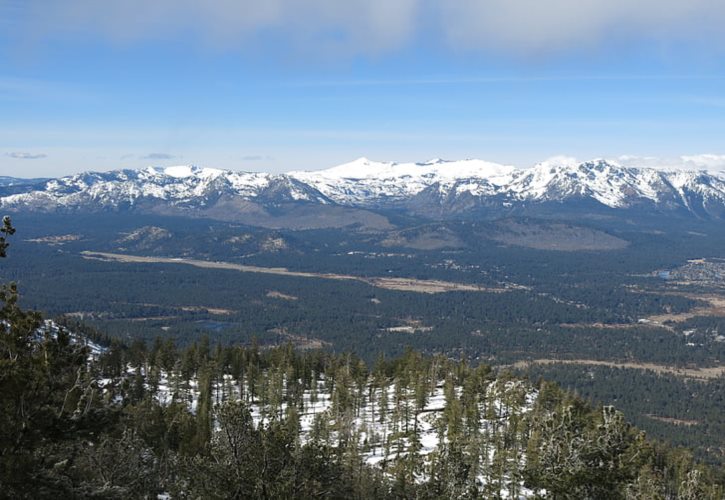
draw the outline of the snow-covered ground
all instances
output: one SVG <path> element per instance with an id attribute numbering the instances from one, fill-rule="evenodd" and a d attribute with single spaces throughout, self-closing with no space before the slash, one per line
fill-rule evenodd
<path id="1" fill-rule="evenodd" d="M 55 321 L 46 319 L 36 333 L 40 339 L 47 333 L 54 337 L 58 335 L 59 331 L 62 329 L 69 334 L 70 339 L 70 343 L 82 345 L 88 348 L 89 352 L 89 359 L 96 360 L 106 349 L 100 345 L 90 340 L 86 337 L 75 332 L 70 331 L 58 325 Z"/>
<path id="2" fill-rule="evenodd" d="M 448 445 L 446 406 L 451 404 L 450 397 L 461 400 L 463 388 L 459 386 L 447 396 L 443 380 L 430 385 L 422 408 L 416 408 L 413 389 L 398 389 L 393 381 L 388 384 L 385 395 L 379 387 L 374 387 L 372 377 L 364 388 L 353 386 L 348 387 L 353 400 L 360 402 L 342 410 L 336 409 L 335 395 L 323 374 L 316 378 L 316 390 L 306 389 L 297 408 L 301 443 L 320 438 L 316 433 L 316 422 L 325 422 L 329 431 L 322 439 L 334 446 L 343 441 L 352 439 L 365 462 L 369 465 L 386 468 L 415 451 L 421 459 L 421 469 L 415 474 L 418 481 L 425 481 L 429 476 L 433 456 Z M 495 440 L 508 432 L 520 432 L 509 428 L 511 422 L 526 415 L 535 403 L 537 392 L 523 381 L 492 381 L 477 401 L 479 418 L 476 427 L 484 450 L 478 481 L 481 487 L 490 481 L 489 473 L 497 458 Z M 219 405 L 226 401 L 244 399 L 249 406 L 255 425 L 263 426 L 276 418 L 286 418 L 289 409 L 285 393 L 287 384 L 283 377 L 277 377 L 279 405 L 262 405 L 259 398 L 250 399 L 252 392 L 247 382 L 233 379 L 229 374 L 212 383 L 211 397 L 213 405 Z M 192 412 L 196 412 L 200 391 L 196 380 L 184 381 L 178 376 L 160 372 L 155 397 L 161 404 L 169 404 L 174 401 L 187 403 Z M 519 475 L 513 480 L 507 472 L 500 486 L 501 498 L 511 498 L 508 490 L 513 489 L 519 498 L 529 498 L 534 493 L 524 488 Z M 514 452 L 504 451 L 505 470 L 520 470 L 525 463 L 524 449 Z M 511 480 L 517 481 L 517 487 L 512 488 Z M 136 371 L 130 367 L 127 372 L 131 375 Z M 386 412 L 381 409 L 382 403 L 387 406 Z M 274 383 L 268 375 L 267 384 Z"/>

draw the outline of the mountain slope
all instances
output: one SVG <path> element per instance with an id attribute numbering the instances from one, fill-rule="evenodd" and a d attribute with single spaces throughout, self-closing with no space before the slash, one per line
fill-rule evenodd
<path id="1" fill-rule="evenodd" d="M 328 207 L 324 213 L 339 211 L 341 206 L 350 209 L 400 209 L 435 218 L 444 218 L 483 211 L 510 210 L 544 204 L 575 205 L 581 203 L 617 210 L 647 209 L 662 212 L 677 211 L 704 218 L 722 218 L 725 214 L 725 177 L 702 171 L 664 171 L 648 168 L 633 168 L 602 160 L 574 163 L 563 161 L 543 162 L 529 169 L 521 169 L 478 160 L 448 161 L 436 159 L 423 163 L 376 162 L 363 158 L 328 170 L 291 172 L 284 174 L 228 171 L 186 166 L 169 167 L 165 169 L 122 170 L 103 173 L 91 172 L 45 181 L 0 185 L 0 206 L 7 210 L 56 211 L 91 210 L 137 210 L 156 213 L 174 213 L 247 222 L 250 217 L 265 220 L 271 212 L 306 205 L 308 213 L 314 207 Z M 356 213 L 353 219 L 358 222 L 369 216 Z M 338 219 L 332 227 L 346 225 Z M 240 219 L 239 214 L 252 214 Z"/>
<path id="2" fill-rule="evenodd" d="M 405 201 L 431 186 L 438 185 L 450 187 L 464 179 L 474 179 L 491 186 L 490 192 L 494 192 L 495 186 L 505 185 L 516 171 L 514 168 L 478 160 L 448 161 L 436 159 L 423 163 L 415 163 L 373 162 L 364 158 L 326 170 L 310 172 L 291 172 L 287 174 L 313 186 L 337 203 L 371 206 L 400 203 Z"/>

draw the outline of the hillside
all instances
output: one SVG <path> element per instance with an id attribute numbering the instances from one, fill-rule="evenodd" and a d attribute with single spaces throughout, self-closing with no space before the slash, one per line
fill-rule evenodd
<path id="1" fill-rule="evenodd" d="M 2 460 L 13 459 L 12 476 L 2 473 L 4 492 L 13 497 L 61 496 L 66 497 L 140 498 L 162 495 L 172 498 L 516 498 L 636 498 L 719 499 L 724 483 L 715 471 L 694 462 L 688 453 L 650 442 L 613 407 L 594 408 L 547 382 L 530 383 L 484 365 L 473 366 L 443 357 L 425 357 L 412 350 L 396 360 L 379 359 L 371 369 L 352 355 L 334 355 L 318 351 L 301 353 L 288 346 L 270 349 L 210 346 L 206 339 L 182 351 L 171 342 L 158 340 L 150 349 L 137 342 L 130 346 L 115 344 L 92 357 L 80 343 L 66 343 L 67 333 L 52 324 L 52 330 L 13 363 L 39 382 L 51 375 L 32 365 L 43 356 L 52 367 L 54 392 L 41 393 L 14 383 L 16 374 L 1 378 L 6 402 L 1 416 L 7 416 L 19 401 L 34 417 L 14 423 L 39 434 L 39 441 L 25 431 L 18 438 L 23 447 L 8 456 L 9 434 L 3 434 Z M 43 407 L 61 410 L 44 416 Z M 80 327 L 98 341 L 104 338 Z M 54 436 L 53 428 L 66 430 Z"/>

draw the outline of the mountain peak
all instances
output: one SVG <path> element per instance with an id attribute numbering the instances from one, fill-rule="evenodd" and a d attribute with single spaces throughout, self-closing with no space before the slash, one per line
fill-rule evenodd
<path id="1" fill-rule="evenodd" d="M 108 207 L 122 209 L 140 199 L 155 203 L 205 206 L 222 196 L 268 204 L 294 202 L 311 202 L 356 207 L 390 207 L 426 210 L 421 204 L 438 204 L 442 206 L 428 208 L 433 213 L 453 213 L 480 208 L 510 207 L 512 203 L 575 202 L 589 198 L 611 208 L 628 208 L 641 206 L 658 210 L 682 209 L 699 214 L 706 213 L 718 218 L 725 214 L 725 179 L 699 171 L 666 171 L 649 168 L 626 167 L 605 159 L 597 159 L 581 162 L 565 157 L 553 157 L 527 170 L 475 159 L 453 161 L 437 158 L 421 163 L 377 162 L 364 157 L 326 170 L 272 174 L 230 171 L 186 165 L 106 172 L 88 172 L 45 182 L 0 187 L 0 206 L 13 208 L 38 207 L 47 210 L 66 208 Z"/>
<path id="2" fill-rule="evenodd" d="M 192 177 L 209 178 L 215 178 L 226 173 L 224 170 L 211 168 L 204 168 L 193 165 L 179 165 L 177 166 L 171 166 L 163 168 L 163 175 L 179 179 Z M 156 168 L 151 167 L 155 172 Z"/>
<path id="3" fill-rule="evenodd" d="M 178 178 L 183 178 L 193 176 L 199 168 L 191 165 L 180 165 L 178 166 L 172 166 L 164 168 L 163 173 L 168 176 Z"/>
<path id="4" fill-rule="evenodd" d="M 473 159 L 454 161 L 445 160 L 437 158 L 421 163 L 408 162 L 404 163 L 372 161 L 366 158 L 360 158 L 351 162 L 323 170 L 300 172 L 289 172 L 291 176 L 306 180 L 317 179 L 399 179 L 432 178 L 450 181 L 460 178 L 477 177 L 485 178 L 510 174 L 516 170 L 514 167 Z"/>
<path id="5" fill-rule="evenodd" d="M 541 170 L 548 169 L 575 168 L 579 166 L 580 162 L 576 158 L 565 156 L 560 155 L 551 157 L 534 165 L 533 169 L 539 169 Z"/>

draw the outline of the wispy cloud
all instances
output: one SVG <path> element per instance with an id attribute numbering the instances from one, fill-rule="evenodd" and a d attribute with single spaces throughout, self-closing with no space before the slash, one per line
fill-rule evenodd
<path id="1" fill-rule="evenodd" d="M 267 155 L 247 155 L 240 158 L 244 161 L 254 162 L 261 161 L 269 161 L 273 160 L 273 158 Z"/>
<path id="2" fill-rule="evenodd" d="M 66 83 L 54 81 L 0 75 L 0 100 L 25 101 L 34 101 L 39 99 L 64 102 L 74 101 L 79 102 L 95 101 L 99 97 L 96 93 L 96 91 Z"/>
<path id="3" fill-rule="evenodd" d="M 168 160 L 175 159 L 178 157 L 176 156 L 171 154 L 165 153 L 150 153 L 146 155 L 141 157 L 141 159 L 148 160 Z"/>
<path id="4" fill-rule="evenodd" d="M 714 171 L 721 171 L 725 172 L 725 154 L 698 154 L 700 155 L 681 156 L 682 161 L 684 162 L 686 166 L 691 166 L 695 168 Z"/>
<path id="5" fill-rule="evenodd" d="M 451 45 L 465 49 L 479 49 L 495 52 L 515 52 L 534 55 L 559 51 L 580 51 L 598 47 L 627 46 L 636 41 L 647 43 L 655 40 L 660 43 L 675 45 L 683 40 L 700 43 L 711 48 L 723 48 L 725 38 L 720 27 L 725 19 L 725 3 L 714 0 L 589 0 L 515 0 L 459 0 L 438 3 L 442 29 Z"/>
<path id="6" fill-rule="evenodd" d="M 403 86 L 485 85 L 548 82 L 625 82 L 650 81 L 654 82 L 663 81 L 710 81 L 725 80 L 725 76 L 719 75 L 634 75 L 585 75 L 572 74 L 568 75 L 547 75 L 472 77 L 455 76 L 423 78 L 399 79 L 368 79 L 326 80 L 313 80 L 286 82 L 284 86 L 301 87 L 366 87 Z M 715 100 L 706 100 L 698 101 L 694 98 L 690 98 L 691 102 L 700 102 L 713 105 L 725 106 L 725 101 Z"/>
<path id="7" fill-rule="evenodd" d="M 721 97 L 706 97 L 699 96 L 695 97 L 688 97 L 686 100 L 691 103 L 707 107 L 716 108 L 725 108 L 725 98 Z"/>
<path id="8" fill-rule="evenodd" d="M 725 172 L 725 154 L 709 154 L 683 155 L 676 157 L 666 158 L 655 156 L 622 155 L 615 160 L 626 166 L 641 167 L 646 167 L 669 170 L 703 170 L 715 172 Z"/>
<path id="9" fill-rule="evenodd" d="M 15 159 L 28 160 L 35 160 L 40 159 L 47 158 L 47 154 L 42 153 L 38 153 L 22 152 L 14 151 L 16 152 L 9 152 L 5 154 L 10 157 Z"/>
<path id="10" fill-rule="evenodd" d="M 82 34 L 99 35 L 107 40 L 124 44 L 145 40 L 169 40 L 182 36 L 188 41 L 195 41 L 211 47 L 239 49 L 259 47 L 258 41 L 261 36 L 267 41 L 274 40 L 273 44 L 265 43 L 263 47 L 277 46 L 292 52 L 299 50 L 351 55 L 361 53 L 376 54 L 399 47 L 412 38 L 422 0 L 349 0 L 341 1 L 319 0 L 225 0 L 210 2 L 198 0 L 108 0 L 101 3 L 91 0 L 26 0 L 26 14 L 17 18 L 27 23 L 16 31 L 40 38 Z"/>
<path id="11" fill-rule="evenodd" d="M 683 41 L 699 41 L 704 47 L 725 49 L 725 35 L 720 28 L 725 22 L 725 2 L 717 0 L 530 0 L 452 0 L 444 2 L 425 0 L 264 0 L 246 0 L 205 2 L 200 0 L 105 0 L 26 0 L 23 5 L 24 13 L 17 15 L 16 32 L 44 38 L 68 34 L 90 34 L 121 43 L 133 43 L 140 40 L 175 39 L 189 34 L 198 42 L 227 49 L 259 48 L 259 38 L 276 42 L 262 46 L 309 53 L 376 54 L 394 51 L 425 38 L 428 43 L 460 49 L 502 53 L 539 54 L 548 52 L 573 51 L 641 41 L 677 44 Z"/>

